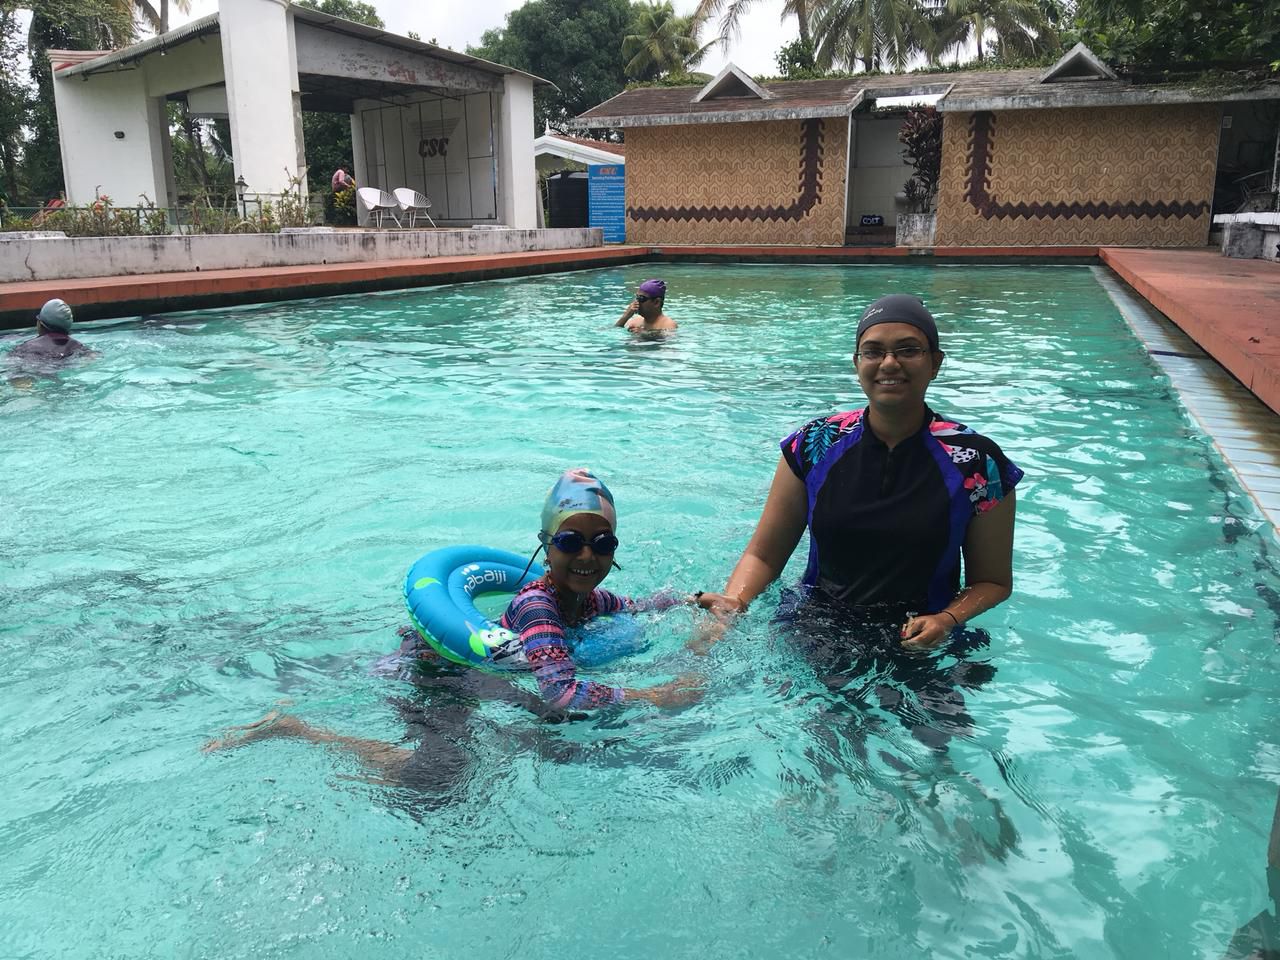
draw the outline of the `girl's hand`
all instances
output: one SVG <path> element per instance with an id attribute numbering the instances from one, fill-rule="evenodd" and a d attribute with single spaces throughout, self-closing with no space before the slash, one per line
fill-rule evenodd
<path id="1" fill-rule="evenodd" d="M 939 645 L 957 625 L 948 613 L 918 615 L 907 620 L 900 632 L 902 644 L 906 649 L 929 650 Z"/>
<path id="2" fill-rule="evenodd" d="M 710 647 L 721 639 L 728 628 L 727 623 L 713 619 L 703 619 L 695 625 L 693 636 L 686 643 L 686 648 L 696 655 L 702 656 L 709 653 Z"/>
<path id="3" fill-rule="evenodd" d="M 626 695 L 630 698 L 643 699 L 657 706 L 665 708 L 679 708 L 689 706 L 700 701 L 704 694 L 704 679 L 696 674 L 684 674 L 665 684 L 649 688 L 628 690 Z"/>

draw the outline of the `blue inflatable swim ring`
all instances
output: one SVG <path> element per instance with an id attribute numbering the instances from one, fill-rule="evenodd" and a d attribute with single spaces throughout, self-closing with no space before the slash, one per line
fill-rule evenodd
<path id="1" fill-rule="evenodd" d="M 467 666 L 495 668 L 490 653 L 514 640 L 513 633 L 481 614 L 472 598 L 489 593 L 512 594 L 541 575 L 541 570 L 525 572 L 528 559 L 510 552 L 476 545 L 462 545 L 434 550 L 412 564 L 403 586 L 406 604 L 416 630 L 431 647 L 448 660 Z M 616 615 L 596 618 L 583 628 L 566 632 L 576 659 L 583 665 L 599 664 L 639 648 L 641 631 L 633 615 Z"/>

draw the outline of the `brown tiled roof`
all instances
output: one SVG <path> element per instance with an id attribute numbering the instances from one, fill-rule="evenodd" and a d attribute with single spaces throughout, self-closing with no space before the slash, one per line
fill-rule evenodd
<path id="1" fill-rule="evenodd" d="M 1122 80 L 1095 79 L 1038 84 L 1047 68 L 1013 70 L 894 74 L 808 81 L 778 81 L 761 84 L 772 98 L 765 100 L 749 96 L 716 98 L 693 103 L 700 86 L 629 89 L 569 121 L 575 128 L 644 126 L 841 116 L 865 99 L 913 94 L 946 94 L 938 105 L 940 110 L 1030 109 L 1034 108 L 1188 102 L 1215 102 L 1239 99 L 1280 99 L 1280 83 L 1261 84 L 1249 91 L 1200 90 L 1180 85 L 1133 84 Z"/>
<path id="2" fill-rule="evenodd" d="M 558 139 L 593 148 L 625 157 L 625 148 L 623 144 L 583 137 L 577 137 L 564 133 L 552 131 L 551 135 Z"/>

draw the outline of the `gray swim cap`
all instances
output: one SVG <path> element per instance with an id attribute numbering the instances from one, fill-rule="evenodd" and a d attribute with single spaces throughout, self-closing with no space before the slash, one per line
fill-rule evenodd
<path id="1" fill-rule="evenodd" d="M 855 344 L 859 342 L 868 328 L 883 323 L 904 323 L 914 326 L 924 334 L 931 350 L 937 351 L 939 347 L 938 331 L 934 319 L 918 297 L 905 294 L 893 294 L 882 297 L 873 303 L 864 311 L 857 328 Z"/>
<path id="2" fill-rule="evenodd" d="M 73 313 L 71 307 L 61 299 L 51 299 L 45 303 L 37 315 L 38 321 L 47 328 L 69 334 L 74 322 Z"/>

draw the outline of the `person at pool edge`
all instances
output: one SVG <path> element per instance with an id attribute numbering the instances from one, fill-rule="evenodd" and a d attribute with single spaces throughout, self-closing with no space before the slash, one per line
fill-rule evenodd
<path id="1" fill-rule="evenodd" d="M 807 527 L 810 533 L 808 564 L 793 608 L 796 613 L 817 612 L 839 624 L 893 624 L 903 648 L 928 650 L 940 644 L 957 628 L 1011 596 L 1016 485 L 1024 474 L 991 440 L 930 410 L 924 398 L 944 359 L 934 318 L 917 297 L 894 293 L 874 301 L 860 317 L 855 336 L 854 369 L 869 404 L 863 409 L 814 419 L 786 437 L 759 523 L 721 593 L 703 593 L 697 602 L 717 618 L 694 648 L 714 641 L 782 571 Z M 962 556 L 966 583 L 959 588 Z"/>
<path id="2" fill-rule="evenodd" d="M 36 316 L 36 328 L 37 336 L 18 345 L 8 355 L 13 359 L 43 361 L 63 360 L 81 354 L 88 355 L 92 353 L 84 344 L 69 335 L 75 320 L 71 307 L 60 299 L 51 299 L 44 304 Z"/>
<path id="3" fill-rule="evenodd" d="M 686 675 L 659 686 L 644 688 L 612 687 L 578 678 L 566 629 L 577 627 L 596 617 L 613 613 L 665 609 L 694 600 L 665 592 L 645 599 L 627 599 L 598 587 L 615 565 L 616 515 L 612 493 L 589 469 L 581 468 L 565 471 L 544 499 L 537 552 L 546 552 L 547 573 L 518 590 L 499 623 L 514 636 L 491 654 L 494 668 L 531 670 L 546 704 L 556 709 L 574 711 L 644 700 L 658 707 L 677 708 L 693 704 L 702 697 L 699 677 Z M 381 741 L 347 736 L 307 723 L 294 716 L 272 711 L 256 722 L 232 729 L 228 736 L 205 744 L 205 752 L 240 746 L 255 740 L 282 737 L 298 738 L 348 752 L 381 776 L 395 781 L 415 778 L 415 765 L 427 763 L 413 751 Z M 399 656 L 405 659 L 436 656 L 415 632 L 406 637 Z"/>
<path id="4" fill-rule="evenodd" d="M 675 330 L 678 324 L 664 313 L 666 285 L 662 279 L 650 279 L 642 282 L 637 289 L 635 297 L 615 323 L 630 332 L 648 333 Z"/>

